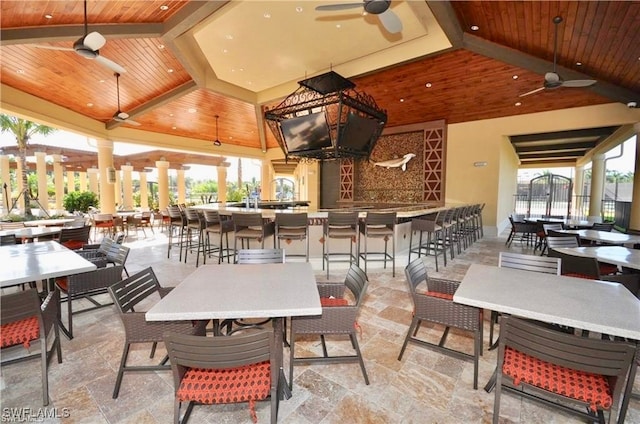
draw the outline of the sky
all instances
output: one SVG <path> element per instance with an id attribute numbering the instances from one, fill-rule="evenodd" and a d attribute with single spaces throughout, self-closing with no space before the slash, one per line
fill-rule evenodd
<path id="1" fill-rule="evenodd" d="M 96 144 L 95 140 L 71 132 L 62 131 L 58 131 L 46 137 L 36 135 L 29 141 L 33 144 L 39 144 L 97 152 Z M 190 169 L 186 171 L 185 175 L 196 180 L 203 180 L 208 179 L 217 180 L 217 174 L 212 167 L 203 165 L 190 165 Z M 261 166 L 260 161 L 253 159 L 244 159 L 242 162 L 242 168 L 243 180 L 248 181 L 255 177 L 257 181 L 261 179 Z M 151 147 L 118 142 L 114 142 L 114 155 L 124 155 L 140 153 L 155 150 Z M 237 157 L 225 156 L 226 160 L 232 164 L 227 170 L 227 181 L 237 181 Z M 8 133 L 0 133 L 0 147 L 5 146 L 15 146 L 16 142 L 12 134 Z M 157 174 L 155 170 L 148 174 L 149 181 L 155 181 Z"/>

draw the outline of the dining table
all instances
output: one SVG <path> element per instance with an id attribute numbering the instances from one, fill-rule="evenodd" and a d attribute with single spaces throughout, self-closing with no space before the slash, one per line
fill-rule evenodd
<path id="1" fill-rule="evenodd" d="M 623 246 L 612 246 L 603 245 L 599 246 L 577 247 L 566 247 L 554 248 L 554 250 L 562 253 L 580 257 L 594 258 L 601 262 L 620 266 L 637 270 L 640 270 L 640 250 L 628 248 Z"/>
<path id="2" fill-rule="evenodd" d="M 253 318 L 271 318 L 275 341 L 277 365 L 280 371 L 278 386 L 280 395 L 285 398 L 291 397 L 283 368 L 283 321 L 286 317 L 322 315 L 322 310 L 315 275 L 310 263 L 291 262 L 271 264 L 220 264 L 200 266 L 146 312 L 145 316 L 148 321 L 248 319 Z"/>
<path id="3" fill-rule="evenodd" d="M 453 297 L 454 302 L 520 317 L 633 340 L 636 344 L 636 361 L 633 361 L 620 411 L 620 422 L 624 422 L 624 418 L 630 397 L 640 353 L 638 346 L 640 339 L 640 300 L 622 285 L 617 283 L 527 271 L 480 264 L 471 264 Z M 485 390 L 490 391 L 495 383 L 493 378 L 485 385 Z"/>
<path id="4" fill-rule="evenodd" d="M 15 235 L 16 239 L 21 239 L 26 240 L 30 242 L 37 238 L 55 236 L 60 234 L 62 227 L 58 226 L 51 226 L 47 227 L 30 227 L 15 229 L 0 230 L 0 236 L 9 235 Z"/>
<path id="5" fill-rule="evenodd" d="M 588 229 L 583 229 L 579 230 L 559 230 L 558 232 L 577 235 L 582 239 L 593 241 L 600 243 L 612 245 L 640 244 L 640 235 L 627 234 L 613 231 L 604 231 Z"/>
<path id="6" fill-rule="evenodd" d="M 68 248 L 55 241 L 43 241 L 34 243 L 0 246 L 0 288 L 12 287 L 20 284 L 43 280 L 46 281 L 44 288 L 45 292 L 53 289 L 55 278 L 96 270 L 96 265 Z M 71 339 L 72 337 L 64 325 L 59 314 L 58 319 L 61 331 Z"/>

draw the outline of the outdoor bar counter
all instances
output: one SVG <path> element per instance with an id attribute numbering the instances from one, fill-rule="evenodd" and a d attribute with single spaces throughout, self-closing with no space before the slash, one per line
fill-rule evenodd
<path id="1" fill-rule="evenodd" d="M 339 208 L 331 209 L 318 209 L 307 206 L 297 206 L 284 209 L 265 209 L 228 206 L 223 203 L 193 206 L 198 209 L 218 211 L 221 216 L 229 216 L 233 213 L 261 213 L 263 218 L 274 220 L 276 213 L 295 213 L 304 212 L 308 213 L 310 243 L 310 256 L 318 258 L 322 257 L 322 224 L 326 220 L 329 211 L 358 211 L 360 218 L 364 219 L 368 211 L 383 212 L 397 212 L 397 224 L 395 230 L 396 252 L 404 252 L 408 250 L 409 246 L 410 225 L 411 219 L 430 214 L 453 207 L 462 206 L 461 204 L 449 204 L 442 206 L 437 206 L 430 204 L 381 204 L 358 202 L 341 203 Z M 289 243 L 284 243 L 280 246 L 285 249 L 288 254 L 300 254 L 305 252 L 303 242 L 293 241 Z M 369 239 L 369 245 L 370 251 L 379 251 L 384 249 L 384 242 L 379 239 Z M 332 246 L 339 244 L 344 244 L 342 251 L 348 251 L 349 247 L 347 241 L 341 240 L 332 241 Z M 265 247 L 273 247 L 271 237 L 265 242 Z M 256 243 L 250 247 L 259 247 Z"/>

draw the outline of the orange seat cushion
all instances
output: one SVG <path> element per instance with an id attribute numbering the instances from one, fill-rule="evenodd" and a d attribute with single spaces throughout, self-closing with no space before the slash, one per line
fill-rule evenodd
<path id="1" fill-rule="evenodd" d="M 453 295 L 450 294 L 433 291 L 428 291 L 424 293 L 424 294 L 428 296 L 433 297 L 439 298 L 447 300 L 453 300 Z"/>
<path id="2" fill-rule="evenodd" d="M 270 393 L 271 371 L 269 361 L 230 369 L 211 369 L 191 368 L 187 370 L 180 383 L 176 396 L 180 402 L 194 401 L 199 403 L 208 404 L 233 403 L 248 401 L 253 422 L 257 422 L 257 417 L 255 411 L 255 401 L 267 398 Z"/>
<path id="3" fill-rule="evenodd" d="M 346 299 L 342 298 L 331 298 L 321 297 L 320 300 L 321 306 L 324 307 L 344 306 L 348 306 L 348 302 Z"/>
<path id="4" fill-rule="evenodd" d="M 569 272 L 562 275 L 578 278 L 589 279 L 593 280 L 594 278 L 593 276 L 585 274 L 583 274 L 575 272 Z"/>
<path id="5" fill-rule="evenodd" d="M 609 264 L 603 263 L 599 263 L 599 271 L 601 275 L 606 275 L 615 274 L 619 271 L 616 265 Z"/>
<path id="6" fill-rule="evenodd" d="M 516 387 L 522 382 L 573 399 L 588 403 L 591 410 L 595 411 L 599 408 L 608 410 L 612 404 L 612 390 L 605 376 L 571 369 L 546 362 L 506 346 L 502 372 L 513 379 L 513 383 Z"/>
<path id="7" fill-rule="evenodd" d="M 0 343 L 2 348 L 22 344 L 26 348 L 30 348 L 30 342 L 39 338 L 39 324 L 37 316 L 33 316 L 25 319 L 5 324 L 0 327 Z"/>
<path id="8" fill-rule="evenodd" d="M 68 281 L 67 277 L 59 277 L 55 279 L 56 286 L 62 291 L 65 292 L 69 291 L 68 290 Z"/>
<path id="9" fill-rule="evenodd" d="M 77 250 L 82 248 L 84 246 L 85 242 L 78 240 L 69 240 L 61 243 L 63 245 L 69 249 L 73 250 Z"/>

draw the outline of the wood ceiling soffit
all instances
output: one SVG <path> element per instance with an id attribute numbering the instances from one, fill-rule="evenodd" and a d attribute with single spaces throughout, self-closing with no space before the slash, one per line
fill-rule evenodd
<path id="1" fill-rule="evenodd" d="M 40 42 L 46 42 L 75 41 L 84 34 L 84 25 L 75 25 L 73 26 L 46 26 L 27 28 L 13 28 L 0 30 L 0 45 L 27 44 L 32 44 Z M 163 36 L 164 25 L 160 23 L 147 23 L 139 24 L 133 23 L 131 24 L 113 24 L 103 25 L 97 24 L 88 26 L 91 32 L 96 31 L 109 38 L 155 38 Z"/>
<path id="2" fill-rule="evenodd" d="M 164 23 L 165 27 L 163 32 L 165 37 L 169 39 L 175 38 L 188 31 L 196 25 L 213 14 L 229 2 L 227 1 L 191 1 L 183 7 L 175 14 Z"/>
<path id="3" fill-rule="evenodd" d="M 548 61 L 522 52 L 490 41 L 465 32 L 463 38 L 463 47 L 467 50 L 512 65 L 516 66 L 541 75 L 542 76 L 553 69 L 553 62 Z M 599 80 L 596 84 L 586 89 L 611 100 L 625 104 L 630 101 L 638 98 L 639 94 L 625 88 Z M 594 79 L 590 76 L 558 65 L 556 65 L 557 73 L 561 75 L 564 80 L 585 79 Z M 543 78 L 539 83 L 543 84 Z"/>
<path id="4" fill-rule="evenodd" d="M 511 143 L 522 142 L 526 142 L 548 140 L 553 140 L 561 138 L 570 139 L 570 138 L 591 137 L 595 136 L 599 137 L 604 136 L 608 136 L 614 133 L 619 128 L 611 126 L 612 127 L 602 127 L 596 128 L 554 132 L 531 134 L 527 134 L 510 136 Z"/>
<path id="5" fill-rule="evenodd" d="M 135 117 L 143 114 L 151 110 L 161 106 L 185 95 L 197 89 L 198 88 L 196 82 L 192 80 L 177 87 L 127 112 L 131 119 L 135 120 Z M 118 121 L 112 119 L 104 125 L 107 130 L 111 130 L 127 123 Z"/>

